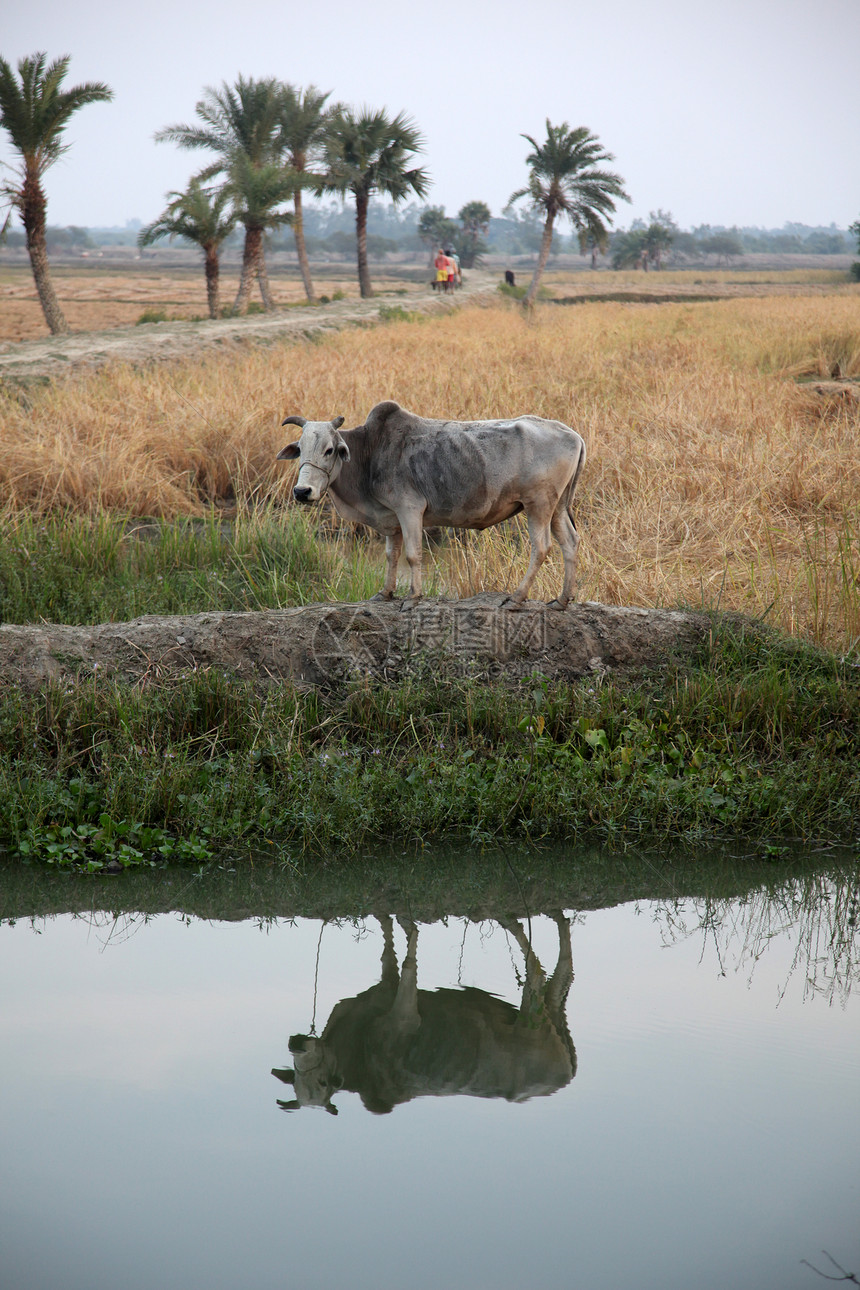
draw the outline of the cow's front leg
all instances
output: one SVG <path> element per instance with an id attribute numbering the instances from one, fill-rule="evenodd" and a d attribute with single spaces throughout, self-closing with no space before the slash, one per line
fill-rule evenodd
<path id="1" fill-rule="evenodd" d="M 387 561 L 386 572 L 383 588 L 370 599 L 377 601 L 389 600 L 393 598 L 396 589 L 397 573 L 398 565 L 403 545 L 403 536 L 401 531 L 397 530 L 393 535 L 386 536 L 386 557 Z"/>
<path id="2" fill-rule="evenodd" d="M 409 599 L 407 604 L 416 602 L 422 596 L 422 556 L 423 512 L 418 510 L 411 510 L 404 514 L 398 514 L 402 532 L 405 555 L 411 573 Z"/>

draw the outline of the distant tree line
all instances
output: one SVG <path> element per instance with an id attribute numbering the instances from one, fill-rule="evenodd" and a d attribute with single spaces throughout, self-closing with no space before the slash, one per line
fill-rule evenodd
<path id="1" fill-rule="evenodd" d="M 670 213 L 659 210 L 650 214 L 648 223 L 640 219 L 633 221 L 629 229 L 616 230 L 610 237 L 610 252 L 613 268 L 659 269 L 668 258 L 675 264 L 715 257 L 717 264 L 729 264 L 733 258 L 746 254 L 847 254 L 854 248 L 850 231 L 839 230 L 834 224 L 828 228 L 789 224 L 778 230 L 700 225 L 688 231 L 679 228 Z"/>

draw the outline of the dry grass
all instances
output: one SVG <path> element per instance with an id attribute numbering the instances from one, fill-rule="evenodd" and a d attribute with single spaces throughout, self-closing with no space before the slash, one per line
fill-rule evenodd
<path id="1" fill-rule="evenodd" d="M 402 323 L 332 336 L 321 343 L 255 349 L 142 372 L 116 366 L 37 393 L 29 410 L 7 399 L 0 434 L 0 500 L 11 510 L 119 511 L 135 516 L 197 514 L 231 499 L 283 497 L 290 476 L 272 460 L 286 438 L 279 421 L 289 412 L 319 419 L 340 414 L 356 425 L 377 400 L 392 397 L 425 415 L 472 419 L 529 411 L 573 424 L 584 435 L 590 452 L 577 510 L 582 543 L 580 596 L 610 603 L 720 606 L 763 616 L 787 630 L 846 651 L 860 639 L 860 418 L 856 404 L 826 403 L 790 378 L 827 372 L 838 362 L 844 375 L 860 376 L 860 299 L 855 294 L 818 298 L 753 299 L 657 306 L 603 304 L 541 309 L 530 323 L 514 308 L 471 309 L 426 323 Z M 514 525 L 454 542 L 433 555 L 443 584 L 453 593 L 514 584 L 523 571 L 528 546 Z M 560 558 L 540 574 L 537 594 L 551 597 L 560 582 Z"/>

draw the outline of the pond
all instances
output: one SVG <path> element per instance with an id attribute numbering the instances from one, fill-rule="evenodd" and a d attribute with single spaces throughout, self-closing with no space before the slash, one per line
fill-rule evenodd
<path id="1" fill-rule="evenodd" d="M 481 915 L 464 915 L 462 897 L 432 914 L 380 890 L 324 916 L 274 916 L 245 909 L 219 919 L 198 917 L 175 895 L 165 913 L 99 911 L 99 887 L 65 903 L 70 911 L 39 916 L 40 899 L 0 929 L 1 1280 L 10 1290 L 258 1287 L 451 1290 L 587 1287 L 816 1287 L 822 1281 L 803 1259 L 832 1274 L 824 1250 L 849 1271 L 860 1272 L 860 1003 L 858 995 L 857 875 L 817 870 L 728 895 L 692 894 L 508 910 L 471 893 Z"/>

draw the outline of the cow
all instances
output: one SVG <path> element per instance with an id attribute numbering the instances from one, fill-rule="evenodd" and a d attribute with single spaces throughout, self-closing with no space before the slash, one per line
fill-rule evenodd
<path id="1" fill-rule="evenodd" d="M 482 529 L 499 524 L 522 511 L 527 518 L 532 554 L 525 576 L 508 601 L 515 610 L 523 604 L 538 570 L 550 552 L 552 534 L 561 548 L 564 560 L 563 587 L 551 606 L 565 610 L 573 594 L 579 537 L 570 510 L 586 454 L 581 435 L 562 423 L 525 414 L 508 420 L 462 422 L 425 419 L 405 410 L 392 400 L 374 406 L 364 424 L 342 433 L 343 416 L 328 422 L 309 421 L 299 416 L 287 416 L 282 424 L 300 426 L 301 437 L 278 452 L 278 459 L 300 461 L 293 497 L 302 504 L 318 503 L 328 491 L 338 512 L 347 520 L 368 525 L 386 537 L 387 568 L 384 583 L 375 600 L 391 600 L 395 593 L 398 560 L 403 549 L 411 571 L 409 603 L 419 600 L 422 589 L 422 530 L 433 527 Z"/>
<path id="2" fill-rule="evenodd" d="M 366 1109 L 381 1115 L 419 1096 L 465 1095 L 521 1103 L 535 1096 L 549 1096 L 568 1084 L 576 1073 L 577 1057 L 566 1023 L 565 1006 L 573 975 L 569 921 L 558 912 L 559 955 L 555 970 L 548 979 L 520 923 L 513 918 L 502 922 L 523 952 L 526 968 L 520 1007 L 474 987 L 421 990 L 417 983 L 417 927 L 411 920 L 400 923 L 407 936 L 407 951 L 399 971 L 390 916 L 380 918 L 383 936 L 381 981 L 362 993 L 337 1003 L 320 1036 L 296 1034 L 288 1039 L 293 1068 L 272 1070 L 273 1075 L 294 1088 L 295 1097 L 277 1103 L 286 1112 L 313 1105 L 337 1115 L 332 1098 L 339 1089 L 358 1093 Z"/>

